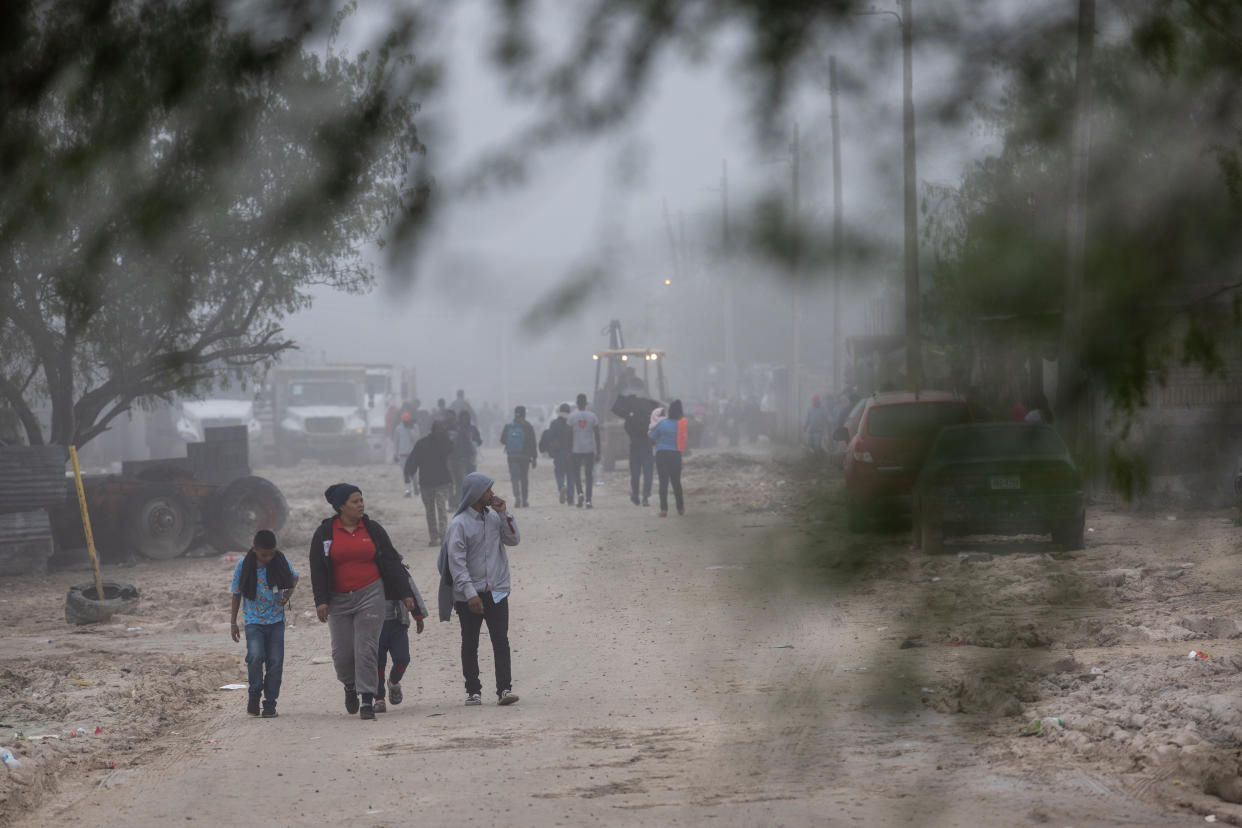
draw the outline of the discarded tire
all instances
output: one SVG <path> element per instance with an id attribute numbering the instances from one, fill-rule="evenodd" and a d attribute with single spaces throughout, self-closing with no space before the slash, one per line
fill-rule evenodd
<path id="1" fill-rule="evenodd" d="M 125 530 L 126 538 L 135 551 L 146 558 L 160 560 L 174 558 L 184 554 L 193 538 L 197 520 L 195 512 L 183 495 L 170 485 L 152 482 L 139 488 L 127 498 Z"/>
<path id="2" fill-rule="evenodd" d="M 246 476 L 233 481 L 213 495 L 206 530 L 212 545 L 221 551 L 240 551 L 249 549 L 256 531 L 263 529 L 279 532 L 286 522 L 288 511 L 287 503 L 279 488 L 265 478 L 254 476 Z"/>
<path id="3" fill-rule="evenodd" d="M 65 610 L 66 620 L 70 623 L 81 625 L 106 622 L 116 613 L 128 611 L 136 605 L 139 599 L 139 592 L 132 584 L 110 581 L 102 581 L 104 595 L 102 599 L 96 598 L 96 588 L 93 582 L 70 587 L 66 597 Z"/>

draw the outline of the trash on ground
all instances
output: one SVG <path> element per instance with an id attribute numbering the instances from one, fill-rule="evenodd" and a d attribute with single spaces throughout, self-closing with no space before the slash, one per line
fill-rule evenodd
<path id="1" fill-rule="evenodd" d="M 860 665 L 846 665 L 841 668 L 841 672 L 850 673 L 864 673 L 868 671 L 868 667 Z"/>
<path id="2" fill-rule="evenodd" d="M 746 567 L 742 565 L 711 565 L 704 568 L 709 571 L 718 570 L 744 570 Z"/>
<path id="3" fill-rule="evenodd" d="M 232 683 L 226 684 L 218 688 L 220 690 L 234 690 L 247 689 L 248 685 L 239 683 Z"/>
<path id="4" fill-rule="evenodd" d="M 127 631 L 141 631 L 143 627 L 139 626 L 132 626 L 134 627 L 129 627 L 128 626 Z"/>
<path id="5" fill-rule="evenodd" d="M 4 750 L 0 755 L 0 759 L 8 768 L 13 769 L 21 767 L 21 763 L 9 750 Z"/>
<path id="6" fill-rule="evenodd" d="M 937 576 L 938 577 L 934 577 L 930 580 L 933 582 L 938 582 L 942 579 L 941 578 Z"/>
<path id="7" fill-rule="evenodd" d="M 325 664 L 330 663 L 331 659 L 327 656 L 316 656 L 311 658 L 310 663 L 313 664 Z"/>
<path id="8" fill-rule="evenodd" d="M 781 645 L 774 645 L 770 648 L 777 649 L 792 649 L 795 647 L 790 644 L 783 644 Z"/>
<path id="9" fill-rule="evenodd" d="M 1205 652 L 1201 651 L 1191 650 L 1188 656 L 1189 659 L 1207 659 L 1212 657 L 1211 655 Z"/>
<path id="10" fill-rule="evenodd" d="M 920 688 L 921 692 L 926 693 L 933 694 L 937 691 L 933 688 L 924 686 Z"/>
<path id="11" fill-rule="evenodd" d="M 91 682 L 79 679 L 73 679 L 72 683 L 79 686 L 87 687 L 92 686 Z"/>
<path id="12" fill-rule="evenodd" d="M 1092 667 L 1089 673 L 1096 675 L 1104 675 L 1104 670 L 1099 667 Z"/>
<path id="13" fill-rule="evenodd" d="M 1042 734 L 1044 730 L 1065 727 L 1064 722 L 1061 718 L 1055 717 L 1036 717 L 1020 731 L 1020 736 L 1037 736 Z"/>

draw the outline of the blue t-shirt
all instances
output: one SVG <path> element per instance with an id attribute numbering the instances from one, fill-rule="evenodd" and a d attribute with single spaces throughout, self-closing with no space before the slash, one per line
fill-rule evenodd
<path id="1" fill-rule="evenodd" d="M 244 624 L 267 624 L 280 623 L 285 620 L 284 607 L 279 604 L 280 594 L 278 590 L 268 588 L 266 577 L 266 565 L 258 565 L 257 573 L 256 600 L 243 597 L 242 602 Z M 233 573 L 231 590 L 232 594 L 240 594 L 240 577 L 244 559 L 238 561 Z M 294 579 L 298 578 L 298 572 L 289 564 Z"/>
<path id="2" fill-rule="evenodd" d="M 677 442 L 678 421 L 669 419 L 663 419 L 650 432 L 650 437 L 656 441 L 656 451 L 678 451 Z"/>

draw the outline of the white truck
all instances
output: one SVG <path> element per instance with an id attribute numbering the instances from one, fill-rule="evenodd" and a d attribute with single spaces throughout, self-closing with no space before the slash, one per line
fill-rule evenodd
<path id="1" fill-rule="evenodd" d="M 279 366 L 270 373 L 270 386 L 276 462 L 280 465 L 293 465 L 303 458 L 342 464 L 363 464 L 369 460 L 368 434 L 367 375 L 364 366 Z"/>

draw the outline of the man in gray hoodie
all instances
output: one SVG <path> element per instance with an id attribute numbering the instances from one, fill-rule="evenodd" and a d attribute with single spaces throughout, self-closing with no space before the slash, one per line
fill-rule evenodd
<path id="1" fill-rule="evenodd" d="M 505 501 L 492 493 L 493 479 L 474 471 L 463 480 L 460 504 L 447 530 L 437 563 L 441 578 L 439 592 L 439 612 L 441 621 L 448 621 L 455 606 L 459 619 L 462 638 L 461 653 L 467 705 L 481 705 L 481 683 L 479 675 L 478 646 L 482 624 L 486 622 L 494 653 L 497 698 L 500 705 L 511 705 L 519 700 L 512 690 L 510 651 L 508 640 L 510 573 L 505 547 L 518 545 L 520 537 L 514 517 L 508 513 Z"/>

